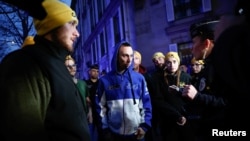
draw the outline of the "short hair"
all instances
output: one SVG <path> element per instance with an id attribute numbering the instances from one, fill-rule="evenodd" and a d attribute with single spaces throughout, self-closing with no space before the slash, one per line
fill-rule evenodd
<path id="1" fill-rule="evenodd" d="M 95 69 L 99 70 L 99 65 L 98 64 L 94 64 L 90 66 L 90 69 Z"/>

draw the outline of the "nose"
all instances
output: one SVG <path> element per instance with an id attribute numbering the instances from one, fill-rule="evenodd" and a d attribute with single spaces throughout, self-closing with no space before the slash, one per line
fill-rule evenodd
<path id="1" fill-rule="evenodd" d="M 80 35 L 80 34 L 76 28 L 75 29 L 74 35 L 77 37 L 81 36 Z"/>

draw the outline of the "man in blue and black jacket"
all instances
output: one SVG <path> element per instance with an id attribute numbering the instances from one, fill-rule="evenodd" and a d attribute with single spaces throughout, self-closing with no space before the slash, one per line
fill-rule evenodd
<path id="1" fill-rule="evenodd" d="M 99 115 L 99 120 L 101 124 L 102 133 L 101 138 L 107 141 L 133 141 L 144 140 L 145 133 L 151 126 L 152 111 L 151 104 L 150 96 L 143 75 L 137 72 L 133 71 L 133 49 L 129 43 L 125 42 L 121 42 L 121 43 L 117 45 L 114 55 L 112 59 L 112 70 L 107 74 L 99 79 L 99 83 L 97 93 L 96 104 Z"/>

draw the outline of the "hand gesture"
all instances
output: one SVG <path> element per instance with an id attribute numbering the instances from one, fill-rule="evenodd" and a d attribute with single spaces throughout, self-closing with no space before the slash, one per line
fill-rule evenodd
<path id="1" fill-rule="evenodd" d="M 143 139 L 145 135 L 145 132 L 140 126 L 135 133 L 135 135 L 137 139 L 138 140 L 139 140 Z"/>

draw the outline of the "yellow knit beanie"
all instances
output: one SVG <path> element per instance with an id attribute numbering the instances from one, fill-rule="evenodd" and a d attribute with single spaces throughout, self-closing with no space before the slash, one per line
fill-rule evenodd
<path id="1" fill-rule="evenodd" d="M 153 60 L 156 58 L 162 57 L 165 58 L 164 54 L 161 52 L 155 52 L 152 57 L 152 61 Z"/>
<path id="2" fill-rule="evenodd" d="M 141 62 L 141 60 L 142 59 L 141 55 L 138 51 L 134 51 L 134 56 L 137 56 Z"/>
<path id="3" fill-rule="evenodd" d="M 197 60 L 194 58 L 192 58 L 191 63 L 191 64 L 195 64 L 196 62 L 200 64 L 200 65 L 204 65 L 204 61 L 202 60 Z"/>
<path id="4" fill-rule="evenodd" d="M 34 37 L 32 36 L 27 36 L 24 41 L 22 47 L 24 47 L 28 45 L 32 45 L 35 44 L 34 39 Z"/>
<path id="5" fill-rule="evenodd" d="M 179 63 L 180 65 L 180 60 L 179 56 L 177 52 L 168 52 L 165 56 L 165 60 L 169 59 L 170 57 L 174 57 Z"/>
<path id="6" fill-rule="evenodd" d="M 76 15 L 74 11 L 67 5 L 63 3 L 58 0 L 44 0 L 44 2 L 42 4 L 47 13 L 47 15 L 44 19 L 40 20 L 34 18 L 33 20 L 36 31 L 37 29 L 37 34 L 40 35 L 44 35 L 50 31 L 66 23 L 71 21 L 75 21 L 78 25 L 78 20 Z"/>

